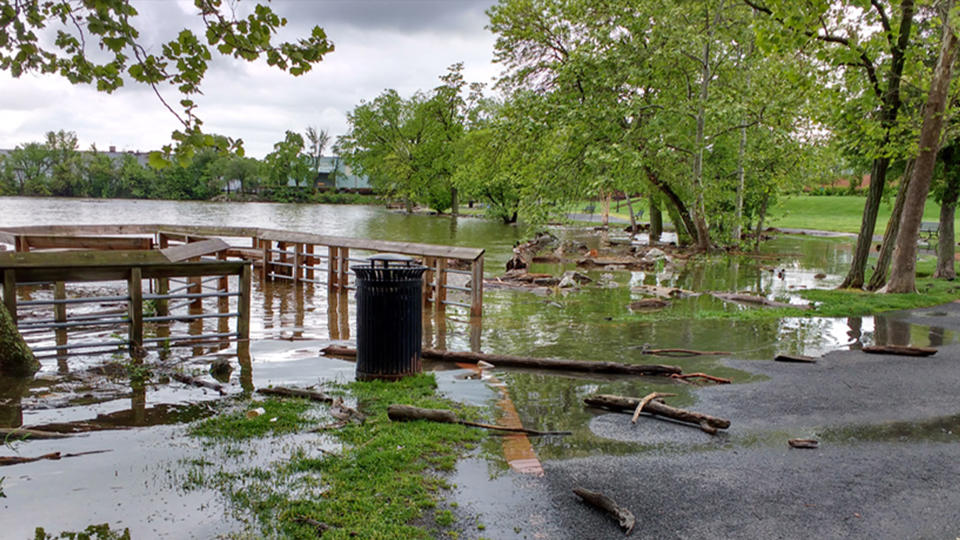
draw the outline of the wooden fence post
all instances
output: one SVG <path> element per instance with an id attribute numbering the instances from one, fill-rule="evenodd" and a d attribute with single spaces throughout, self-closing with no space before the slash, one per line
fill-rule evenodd
<path id="1" fill-rule="evenodd" d="M 328 274 L 327 278 L 328 290 L 328 297 L 332 296 L 338 287 L 337 276 L 337 265 L 339 262 L 339 248 L 334 246 L 328 246 L 328 257 L 327 270 Z"/>
<path id="2" fill-rule="evenodd" d="M 482 254 L 471 263 L 471 315 L 477 317 L 481 317 L 483 313 L 483 277 L 484 257 Z"/>
<path id="3" fill-rule="evenodd" d="M 251 282 L 252 270 L 250 264 L 245 264 L 239 276 L 239 288 L 237 329 L 238 337 L 238 355 L 249 355 L 250 313 Z"/>
<path id="4" fill-rule="evenodd" d="M 341 247 L 339 250 L 338 275 L 337 282 L 338 280 L 338 286 L 341 290 L 346 291 L 349 284 L 349 278 L 348 274 L 349 266 L 349 248 Z"/>
<path id="5" fill-rule="evenodd" d="M 141 267 L 131 267 L 128 283 L 129 302 L 128 303 L 129 327 L 129 353 L 132 358 L 139 358 L 143 356 L 143 339 L 142 292 Z"/>

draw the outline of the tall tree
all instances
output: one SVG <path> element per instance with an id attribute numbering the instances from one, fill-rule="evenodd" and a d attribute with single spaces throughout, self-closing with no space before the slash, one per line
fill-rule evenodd
<path id="1" fill-rule="evenodd" d="M 915 266 L 918 234 L 939 148 L 942 124 L 947 102 L 947 96 L 958 46 L 958 38 L 954 26 L 953 0 L 946 0 L 943 4 L 943 31 L 939 58 L 930 85 L 930 89 L 923 113 L 923 122 L 920 134 L 918 151 L 910 183 L 907 189 L 904 208 L 892 262 L 890 279 L 883 290 L 889 293 L 904 293 L 915 292 Z"/>
<path id="2" fill-rule="evenodd" d="M 902 103 L 900 88 L 909 49 L 915 13 L 914 0 L 902 0 L 895 6 L 881 0 L 874 0 L 868 3 L 852 0 L 829 2 L 796 2 L 792 0 L 743 0 L 771 23 L 762 33 L 760 40 L 766 45 L 804 52 L 811 51 L 819 64 L 830 68 L 820 70 L 821 79 L 838 93 L 847 107 L 827 107 L 838 112 L 840 121 L 851 121 L 867 129 L 861 134 L 874 145 L 866 150 L 872 161 L 871 182 L 864 208 L 861 226 L 851 267 L 840 288 L 862 288 L 869 254 L 891 154 L 890 148 Z"/>

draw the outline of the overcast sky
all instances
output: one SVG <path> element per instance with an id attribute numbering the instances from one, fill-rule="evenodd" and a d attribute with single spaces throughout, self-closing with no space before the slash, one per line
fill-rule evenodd
<path id="1" fill-rule="evenodd" d="M 273 0 L 271 8 L 290 22 L 281 36 L 288 39 L 307 34 L 314 25 L 322 26 L 336 48 L 307 74 L 296 78 L 261 64 L 219 59 L 209 70 L 202 87 L 204 95 L 196 98 L 205 131 L 242 138 L 248 155 L 262 158 L 288 129 L 302 133 L 309 126 L 328 130 L 334 137 L 346 131 L 346 113 L 362 101 L 372 99 L 389 87 L 405 96 L 440 85 L 438 78 L 452 63 L 463 62 L 466 82 L 488 82 L 501 71 L 492 61 L 494 36 L 486 28 L 486 10 L 495 0 Z M 155 150 L 167 143 L 178 122 L 149 90 L 131 83 L 113 94 L 102 94 L 87 86 L 74 86 L 56 76 L 29 74 L 15 79 L 0 71 L 0 148 L 12 148 L 23 143 L 42 140 L 47 131 L 63 129 L 77 133 L 82 150 L 95 143 L 102 151 L 113 145 L 119 150 Z M 133 2 L 140 14 L 136 23 L 145 42 L 157 48 L 184 26 L 199 29 L 191 0 L 150 0 Z M 164 96 L 171 104 L 180 101 L 176 92 L 167 91 Z M 254 5 L 253 0 L 241 0 L 240 6 Z"/>

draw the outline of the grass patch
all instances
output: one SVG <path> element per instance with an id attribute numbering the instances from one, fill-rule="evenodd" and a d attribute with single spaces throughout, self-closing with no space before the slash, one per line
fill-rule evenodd
<path id="1" fill-rule="evenodd" d="M 463 426 L 425 422 L 395 423 L 387 419 L 386 410 L 390 404 L 401 403 L 434 408 L 457 408 L 454 404 L 435 395 L 436 384 L 432 375 L 422 375 L 395 382 L 355 382 L 341 388 L 357 399 L 357 407 L 369 417 L 361 424 L 351 424 L 315 437 L 297 437 L 298 443 L 283 442 L 286 456 L 266 466 L 241 468 L 234 471 L 216 470 L 202 462 L 208 473 L 187 475 L 187 479 L 224 492 L 238 515 L 252 516 L 250 533 L 286 538 L 317 538 L 317 531 L 309 519 L 336 527 L 324 534 L 323 538 L 431 538 L 436 527 L 447 528 L 454 524 L 454 515 L 447 510 L 434 513 L 441 490 L 448 487 L 440 473 L 452 470 L 459 456 L 485 434 Z M 239 411 L 199 423 L 190 432 L 196 436 L 229 443 L 241 432 L 248 438 L 269 436 L 276 433 L 268 426 L 242 427 L 246 417 Z M 255 424 L 262 418 L 290 414 L 284 423 L 294 431 L 302 431 L 312 409 L 325 410 L 326 406 L 295 400 L 267 400 L 250 406 L 263 406 L 268 413 L 249 422 Z M 325 437 L 333 438 L 343 448 L 338 454 L 322 448 Z M 460 416 L 475 417 L 478 411 L 461 408 Z"/>
<path id="2" fill-rule="evenodd" d="M 311 406 L 306 400 L 291 400 L 270 399 L 262 401 L 251 401 L 241 410 L 233 410 L 205 420 L 191 427 L 190 434 L 197 437 L 220 439 L 240 440 L 271 435 L 279 435 L 296 432 L 311 421 L 303 415 Z M 248 418 L 247 413 L 261 407 L 265 412 L 253 418 Z"/>
<path id="3" fill-rule="evenodd" d="M 784 197 L 776 207 L 771 210 L 769 222 L 771 226 L 783 228 L 800 228 L 851 233 L 859 233 L 865 201 L 865 196 L 814 196 L 796 195 Z M 893 203 L 892 198 L 881 203 L 875 228 L 876 234 L 882 234 L 891 215 Z M 924 212 L 923 221 L 938 222 L 940 207 L 934 200 L 928 199 Z"/>

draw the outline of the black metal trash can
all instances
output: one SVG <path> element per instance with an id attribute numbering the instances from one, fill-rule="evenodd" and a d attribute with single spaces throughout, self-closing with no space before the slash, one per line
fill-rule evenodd
<path id="1" fill-rule="evenodd" d="M 351 266 L 356 278 L 357 380 L 396 380 L 422 371 L 421 355 L 422 345 L 422 277 L 427 268 L 416 264 L 412 258 L 395 255 L 376 255 L 368 258 L 368 264 Z"/>

